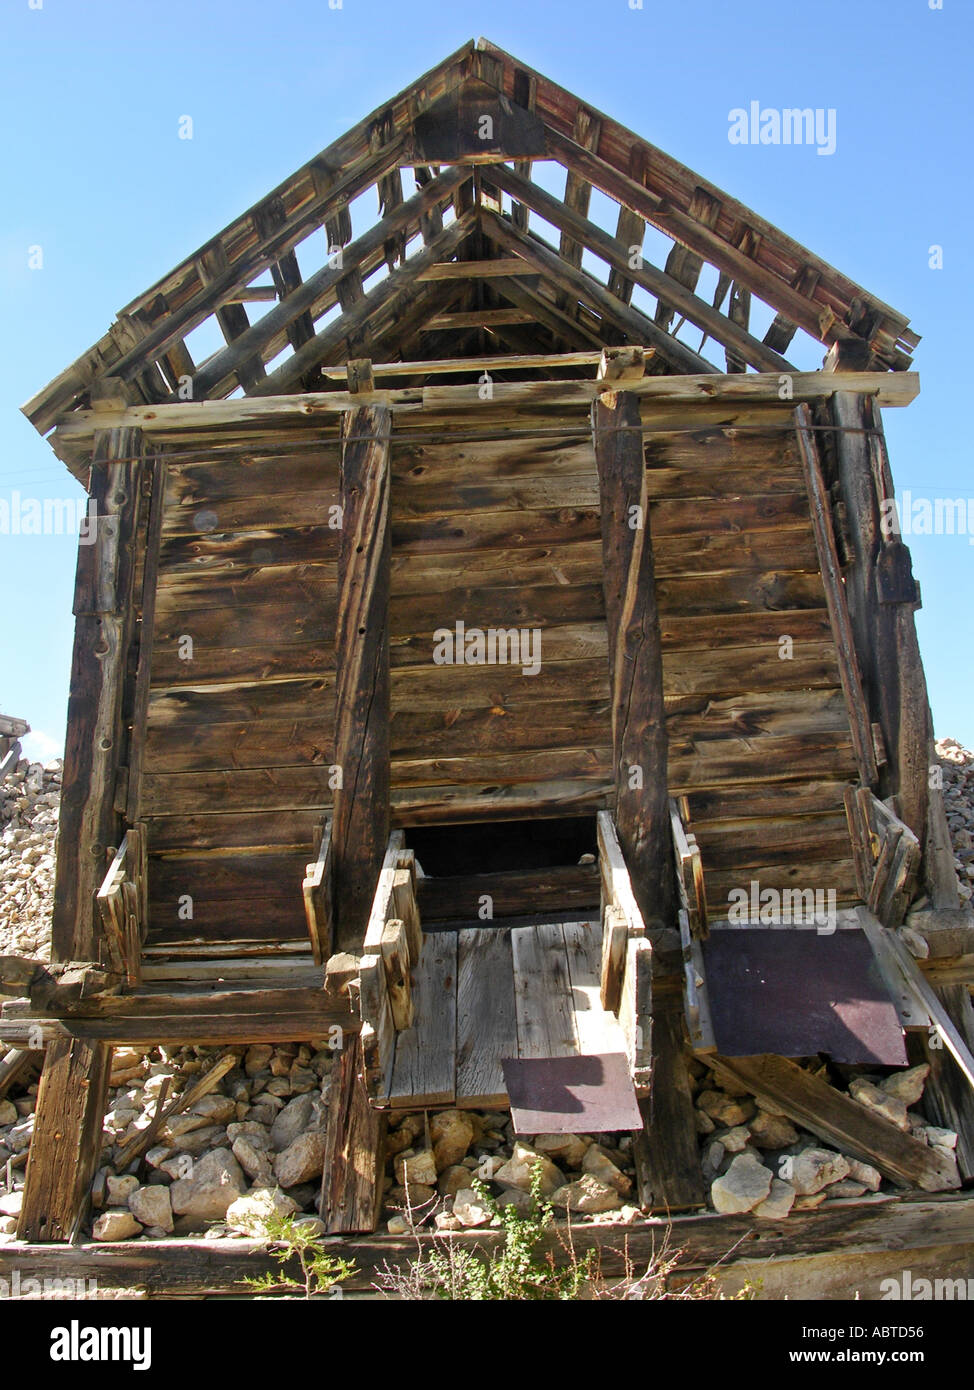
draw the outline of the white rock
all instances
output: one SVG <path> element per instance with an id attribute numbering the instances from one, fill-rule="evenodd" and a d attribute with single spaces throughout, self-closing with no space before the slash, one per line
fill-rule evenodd
<path id="1" fill-rule="evenodd" d="M 756 1105 L 749 1097 L 733 1097 L 722 1091 L 707 1090 L 700 1093 L 697 1099 L 697 1106 L 712 1118 L 719 1125 L 730 1128 L 747 1123 L 755 1113 Z"/>
<path id="2" fill-rule="evenodd" d="M 591 1214 L 617 1210 L 623 1205 L 620 1195 L 617 1190 L 590 1173 L 586 1173 L 571 1183 L 562 1185 L 551 1196 L 551 1202 L 553 1206 L 584 1214 Z"/>
<path id="3" fill-rule="evenodd" d="M 23 1188 L 3 1194 L 0 1198 L 0 1211 L 4 1216 L 13 1217 L 18 1217 L 22 1209 L 23 1199 Z"/>
<path id="4" fill-rule="evenodd" d="M 864 1184 L 847 1178 L 830 1185 L 826 1190 L 828 1199 L 839 1198 L 853 1198 L 860 1197 L 868 1190 Z"/>
<path id="5" fill-rule="evenodd" d="M 123 1241 L 142 1232 L 142 1227 L 129 1210 L 120 1208 L 113 1208 L 102 1213 L 93 1224 L 92 1232 L 94 1240 L 102 1242 Z"/>
<path id="6" fill-rule="evenodd" d="M 747 1126 L 754 1144 L 759 1148 L 772 1150 L 786 1148 L 798 1141 L 798 1132 L 786 1117 L 770 1113 L 759 1109 Z"/>
<path id="7" fill-rule="evenodd" d="M 740 1153 L 744 1151 L 750 1138 L 750 1131 L 747 1126 L 741 1125 L 730 1129 L 717 1131 L 714 1135 L 714 1142 L 720 1142 L 727 1153 Z"/>
<path id="8" fill-rule="evenodd" d="M 173 1216 L 169 1189 L 160 1183 L 138 1188 L 130 1194 L 128 1201 L 129 1209 L 138 1221 L 144 1226 L 158 1228 L 167 1233 L 173 1231 Z"/>
<path id="9" fill-rule="evenodd" d="M 396 1156 L 394 1166 L 397 1182 L 402 1186 L 412 1186 L 417 1185 L 435 1187 L 438 1180 L 438 1170 L 433 1151 L 429 1149 L 408 1150 Z"/>
<path id="10" fill-rule="evenodd" d="M 243 1136 L 232 1141 L 232 1152 L 246 1174 L 255 1182 L 262 1186 L 270 1185 L 273 1178 L 273 1165 L 269 1154 L 256 1150 Z"/>
<path id="11" fill-rule="evenodd" d="M 246 1190 L 246 1178 L 230 1150 L 221 1147 L 195 1160 L 191 1177 L 179 1179 L 173 1183 L 170 1192 L 173 1211 L 178 1215 L 184 1215 L 200 1221 L 223 1220 L 228 1207 Z"/>
<path id="12" fill-rule="evenodd" d="M 907 1116 L 907 1107 L 904 1101 L 862 1078 L 854 1078 L 849 1085 L 850 1094 L 858 1103 L 880 1115 L 902 1131 L 907 1132 L 910 1128 L 910 1122 Z"/>
<path id="13" fill-rule="evenodd" d="M 824 1148 L 808 1147 L 794 1157 L 790 1166 L 789 1179 L 798 1195 L 813 1195 L 830 1184 L 841 1180 L 849 1174 L 850 1166 L 844 1155 Z"/>
<path id="14" fill-rule="evenodd" d="M 563 1169 L 579 1169 L 589 1144 L 574 1133 L 567 1134 L 540 1134 L 535 1137 L 533 1147 L 536 1151 L 546 1156 Z"/>
<path id="15" fill-rule="evenodd" d="M 226 1211 L 225 1221 L 229 1228 L 256 1237 L 265 1235 L 269 1220 L 292 1215 L 299 1210 L 298 1204 L 279 1188 L 264 1187 L 253 1189 L 230 1204 Z"/>
<path id="16" fill-rule="evenodd" d="M 889 1095 L 894 1097 L 908 1107 L 918 1102 L 922 1097 L 930 1069 L 929 1064 L 922 1064 L 904 1071 L 896 1072 L 880 1081 L 880 1088 Z"/>
<path id="17" fill-rule="evenodd" d="M 733 1214 L 752 1210 L 769 1195 L 773 1178 L 772 1172 L 761 1164 L 750 1151 L 736 1156 L 725 1173 L 714 1180 L 711 1186 L 711 1198 L 717 1211 L 726 1214 Z"/>
<path id="18" fill-rule="evenodd" d="M 274 1161 L 274 1172 L 278 1182 L 282 1187 L 291 1188 L 312 1179 L 321 1180 L 326 1143 L 324 1134 L 319 1131 L 310 1131 L 300 1135 L 285 1149 L 277 1155 Z"/>
<path id="19" fill-rule="evenodd" d="M 270 1130 L 270 1136 L 273 1147 L 279 1152 L 283 1152 L 303 1133 L 313 1127 L 312 1122 L 314 1099 L 313 1095 L 306 1093 L 290 1100 L 279 1112 L 274 1120 Z"/>
<path id="20" fill-rule="evenodd" d="M 768 1196 L 753 1209 L 754 1215 L 760 1218 L 776 1220 L 784 1219 L 790 1212 L 796 1200 L 795 1188 L 785 1180 L 773 1178 Z"/>
<path id="21" fill-rule="evenodd" d="M 463 1227 L 473 1228 L 488 1225 L 493 1216 L 489 1207 L 473 1189 L 462 1189 L 455 1195 L 453 1205 L 453 1214 Z"/>
<path id="22" fill-rule="evenodd" d="M 591 1174 L 623 1196 L 628 1195 L 632 1188 L 631 1179 L 615 1164 L 598 1144 L 592 1143 L 587 1150 L 582 1161 L 582 1171 Z"/>
<path id="23" fill-rule="evenodd" d="M 514 1146 L 512 1157 L 497 1170 L 494 1179 L 503 1185 L 527 1192 L 531 1190 L 533 1172 L 540 1170 L 542 1195 L 548 1197 L 565 1184 L 563 1174 L 547 1156 L 518 1140 Z"/>
<path id="24" fill-rule="evenodd" d="M 107 1176 L 107 1207 L 124 1207 L 128 1205 L 130 1197 L 140 1186 L 138 1178 L 133 1175 L 126 1174 L 119 1176 L 111 1175 Z"/>
<path id="25" fill-rule="evenodd" d="M 951 1130 L 935 1126 L 927 1125 L 924 1129 L 926 1141 L 932 1146 L 950 1151 L 955 1150 L 958 1140 L 958 1134 Z"/>
<path id="26" fill-rule="evenodd" d="M 878 1192 L 882 1182 L 882 1174 L 870 1164 L 848 1157 L 849 1169 L 848 1177 L 873 1192 Z"/>

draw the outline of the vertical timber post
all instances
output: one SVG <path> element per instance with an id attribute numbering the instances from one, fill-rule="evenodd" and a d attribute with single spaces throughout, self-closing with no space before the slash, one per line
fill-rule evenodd
<path id="1" fill-rule="evenodd" d="M 912 612 L 919 602 L 908 549 L 903 543 L 893 517 L 893 493 L 878 407 L 867 396 L 837 391 L 830 402 L 835 429 L 835 452 L 840 493 L 848 517 L 851 552 L 846 589 L 856 648 L 871 717 L 881 727 L 888 760 L 880 781 L 880 795 L 895 797 L 899 815 L 925 847 L 927 832 L 930 721 L 926 687 Z"/>
<path id="2" fill-rule="evenodd" d="M 340 538 L 336 650 L 337 658 L 336 762 L 342 779 L 335 792 L 332 833 L 335 890 L 336 950 L 356 950 L 361 946 L 389 835 L 390 815 L 389 713 L 390 709 L 389 642 L 388 618 L 391 568 L 389 446 L 391 413 L 386 407 L 360 406 L 344 416 L 341 473 L 342 528 Z"/>
<path id="3" fill-rule="evenodd" d="M 73 1239 L 84 1213 L 89 1189 L 101 1150 L 103 1118 L 107 1101 L 112 1050 L 108 1044 L 82 1038 L 58 1036 L 48 1044 L 38 1094 L 36 1125 L 30 1148 L 23 1204 L 18 1223 L 17 1238 L 26 1241 L 68 1241 Z"/>
<path id="4" fill-rule="evenodd" d="M 88 531 L 79 544 L 74 607 L 76 616 L 59 827 L 52 937 L 54 960 L 97 960 L 100 930 L 97 924 L 95 897 L 106 868 L 106 850 L 119 843 L 116 801 L 125 794 L 122 758 L 126 739 L 124 704 L 128 665 L 135 624 L 135 591 L 140 525 L 144 506 L 142 436 L 138 429 L 122 428 L 96 431 L 90 475 Z"/>
<path id="5" fill-rule="evenodd" d="M 676 898 L 668 798 L 667 751 L 660 630 L 646 483 L 639 398 L 628 391 L 603 391 L 592 406 L 592 430 L 600 487 L 604 594 L 608 633 L 617 832 L 645 924 L 672 928 L 676 922 Z"/>

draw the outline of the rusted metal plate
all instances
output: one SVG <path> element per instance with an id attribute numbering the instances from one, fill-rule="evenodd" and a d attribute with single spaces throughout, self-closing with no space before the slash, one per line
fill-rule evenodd
<path id="1" fill-rule="evenodd" d="M 812 929 L 715 929 L 702 945 L 712 1019 L 718 1052 L 729 1057 L 771 1053 L 793 1058 L 825 1053 L 838 1062 L 905 1066 L 907 1058 L 899 1020 L 866 936 L 861 931 L 845 930 L 823 935 Z"/>
<path id="2" fill-rule="evenodd" d="M 642 1121 L 627 1057 L 622 1053 L 567 1056 L 536 1059 L 503 1059 L 502 1065 L 515 1131 L 520 1134 L 557 1133 L 601 1133 L 642 1128 Z"/>

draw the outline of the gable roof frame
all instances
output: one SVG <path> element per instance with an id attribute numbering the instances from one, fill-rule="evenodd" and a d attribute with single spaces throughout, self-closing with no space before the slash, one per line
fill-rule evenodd
<path id="1" fill-rule="evenodd" d="M 869 366 L 904 370 L 919 339 L 902 316 L 734 199 L 486 40 L 466 44 L 344 135 L 120 312 L 109 333 L 22 408 L 41 433 L 104 389 L 131 406 L 173 399 L 181 376 L 192 376 L 195 399 L 211 399 L 241 389 L 250 396 L 317 388 L 321 369 L 346 350 L 355 355 L 369 334 L 391 354 L 435 315 L 459 296 L 443 295 L 429 269 L 447 259 L 521 258 L 532 275 L 492 277 L 490 292 L 476 284 L 471 297 L 481 313 L 498 296 L 528 313 L 565 348 L 632 340 L 656 350 L 651 370 L 698 374 L 718 370 L 701 355 L 708 338 L 724 347 L 728 371 L 794 371 L 782 354 L 798 328 L 824 343 L 862 344 Z M 302 281 L 294 248 L 319 227 L 343 250 L 341 266 L 324 265 Z M 673 241 L 664 267 L 630 264 L 629 250 L 652 225 Z M 214 316 L 227 342 L 197 368 L 186 346 L 186 335 Z M 349 204 L 373 184 L 378 190 L 380 220 L 353 242 Z M 534 159 L 554 160 L 566 170 L 566 196 L 561 201 L 530 180 Z M 586 215 L 592 187 L 620 205 L 614 237 Z M 777 314 L 761 342 L 748 329 L 752 292 Z M 711 306 L 694 291 L 705 262 L 718 269 L 718 288 Z M 532 210 L 560 231 L 557 249 L 528 226 Z M 477 144 L 476 125 L 485 105 L 495 120 L 493 138 Z M 273 295 L 278 301 L 252 324 L 243 304 Z M 657 300 L 652 318 L 630 303 L 636 285 Z M 581 267 L 585 250 L 607 264 L 605 283 Z M 687 321 L 704 335 L 696 352 L 676 335 Z M 415 169 L 417 193 L 404 200 L 400 168 Z M 367 290 L 365 284 L 385 262 L 390 274 Z M 407 246 L 421 235 L 423 248 L 407 256 Z M 290 356 L 273 370 L 268 365 L 289 348 Z M 343 313 L 315 326 L 337 304 Z M 273 285 L 251 283 L 269 271 Z M 511 198 L 511 212 L 502 212 L 502 194 Z"/>

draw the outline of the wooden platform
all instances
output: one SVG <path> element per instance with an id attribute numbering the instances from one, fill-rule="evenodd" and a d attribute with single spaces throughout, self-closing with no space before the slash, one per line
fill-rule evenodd
<path id="1" fill-rule="evenodd" d="M 600 928 L 597 920 L 510 928 L 487 926 L 426 934 L 420 967 L 414 976 L 415 1025 L 398 1035 L 388 1102 L 395 1107 L 456 1104 L 461 1107 L 508 1106 L 501 1064 L 504 1058 L 538 1058 L 626 1051 L 623 1036 L 615 1016 L 602 1009 L 599 997 Z"/>

